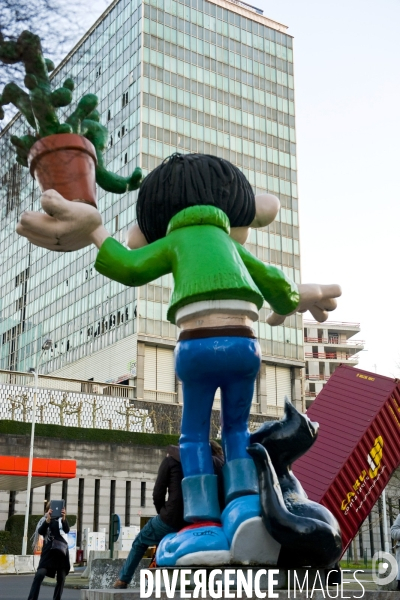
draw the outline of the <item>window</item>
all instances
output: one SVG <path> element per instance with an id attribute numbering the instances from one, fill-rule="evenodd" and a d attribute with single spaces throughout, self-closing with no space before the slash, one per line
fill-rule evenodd
<path id="1" fill-rule="evenodd" d="M 77 547 L 81 547 L 82 536 L 83 526 L 83 513 L 84 491 L 84 479 L 80 477 L 78 487 L 78 494 L 77 527 Z"/>
<path id="2" fill-rule="evenodd" d="M 4 175 L 1 182 L 3 186 L 7 186 L 6 205 L 6 215 L 16 206 L 19 204 L 20 200 L 21 183 L 22 175 L 22 169 L 21 165 L 17 164 L 13 164 L 9 171 Z"/>
<path id="3" fill-rule="evenodd" d="M 110 491 L 110 516 L 115 513 L 115 500 L 116 484 L 116 480 L 111 480 Z"/>
<path id="4" fill-rule="evenodd" d="M 64 500 L 65 506 L 67 506 L 68 488 L 68 480 L 64 480 L 62 483 L 62 499 Z"/>
<path id="5" fill-rule="evenodd" d="M 45 504 L 51 500 L 51 484 L 49 484 L 45 486 L 45 495 L 44 504 Z"/>
<path id="6" fill-rule="evenodd" d="M 95 481 L 94 498 L 94 505 L 93 526 L 93 531 L 97 532 L 99 529 L 99 510 L 100 488 L 100 479 L 96 479 Z"/>
<path id="7" fill-rule="evenodd" d="M 336 332 L 329 332 L 329 343 L 332 344 L 338 344 L 339 342 L 339 334 Z"/>
<path id="8" fill-rule="evenodd" d="M 10 491 L 9 502 L 8 518 L 9 518 L 15 514 L 16 494 L 16 492 L 14 491 Z"/>
<path id="9" fill-rule="evenodd" d="M 146 505 L 146 482 L 141 482 L 141 496 L 140 505 L 141 507 L 145 507 Z"/>
<path id="10" fill-rule="evenodd" d="M 131 508 L 131 481 L 126 481 L 126 485 L 125 504 L 125 526 L 128 527 L 130 526 Z"/>

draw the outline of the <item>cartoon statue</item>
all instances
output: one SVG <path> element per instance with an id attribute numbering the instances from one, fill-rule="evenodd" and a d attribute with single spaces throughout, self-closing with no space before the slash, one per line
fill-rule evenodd
<path id="1" fill-rule="evenodd" d="M 342 541 L 338 522 L 329 510 L 316 502 L 310 501 L 300 483 L 291 470 L 292 463 L 308 451 L 317 439 L 319 425 L 298 412 L 294 406 L 286 399 L 285 404 L 285 415 L 282 420 L 266 422 L 250 438 L 251 444 L 247 451 L 255 461 L 259 479 L 262 518 L 268 532 L 281 546 L 278 561 L 280 567 L 292 568 L 304 566 L 325 567 L 336 564 L 342 554 Z"/>
<path id="2" fill-rule="evenodd" d="M 324 321 L 336 305 L 335 299 L 342 294 L 338 285 L 295 284 L 278 268 L 264 264 L 243 247 L 250 227 L 263 227 L 274 221 L 280 206 L 278 199 L 270 194 L 255 196 L 249 183 L 239 169 L 224 159 L 202 154 L 175 154 L 166 159 L 145 178 L 140 188 L 137 205 L 137 222 L 128 233 L 127 242 L 130 250 L 112 238 L 103 226 L 100 214 L 92 206 L 64 201 L 57 193 L 50 191 L 42 195 L 42 205 L 47 214 L 24 213 L 16 231 L 36 244 L 52 250 L 66 251 L 78 249 L 93 243 L 100 249 L 94 267 L 105 276 L 129 286 L 141 286 L 169 273 L 173 273 L 174 287 L 167 318 L 181 329 L 175 352 L 176 372 L 183 384 L 183 411 L 180 444 L 184 478 L 182 484 L 186 519 L 194 525 L 167 540 L 156 558 L 159 565 L 192 564 L 221 564 L 229 561 L 229 549 L 234 532 L 249 515 L 237 509 L 243 498 L 254 496 L 260 514 L 258 478 L 254 462 L 247 451 L 249 440 L 248 421 L 255 381 L 261 363 L 261 351 L 251 326 L 256 319 L 265 299 L 273 309 L 267 323 L 278 326 L 290 314 L 309 310 L 318 321 Z M 222 440 L 226 459 L 224 477 L 226 506 L 222 523 L 209 443 L 210 415 L 217 387 L 221 389 Z"/>

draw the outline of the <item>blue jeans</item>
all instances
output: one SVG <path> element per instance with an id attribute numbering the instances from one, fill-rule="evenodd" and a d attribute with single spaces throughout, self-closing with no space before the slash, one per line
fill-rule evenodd
<path id="1" fill-rule="evenodd" d="M 221 387 L 221 413 L 222 439 L 226 462 L 238 459 L 251 459 L 246 450 L 249 443 L 248 420 L 253 396 L 255 380 L 261 364 L 261 352 L 257 339 L 238 337 L 221 337 L 187 340 L 178 342 L 175 351 L 175 363 L 176 373 L 182 382 L 183 394 L 183 410 L 180 443 L 182 468 L 185 477 L 214 473 L 209 441 L 211 412 L 216 390 Z"/>
<path id="2" fill-rule="evenodd" d="M 129 584 L 132 579 L 135 571 L 139 563 L 149 546 L 159 545 L 159 543 L 167 534 L 175 532 L 177 530 L 163 522 L 159 515 L 158 515 L 149 520 L 132 543 L 132 547 L 128 556 L 120 572 L 119 579 Z"/>

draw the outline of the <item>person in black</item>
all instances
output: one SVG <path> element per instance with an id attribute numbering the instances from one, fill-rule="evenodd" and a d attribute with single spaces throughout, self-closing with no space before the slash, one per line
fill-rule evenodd
<path id="1" fill-rule="evenodd" d="M 176 532 L 190 524 L 185 522 L 183 518 L 183 498 L 181 484 L 183 477 L 179 448 L 175 446 L 169 446 L 167 455 L 161 463 L 153 491 L 153 502 L 158 515 L 150 519 L 133 541 L 131 550 L 113 587 L 117 589 L 126 589 L 133 577 L 135 571 L 148 547 L 156 545 L 162 540 L 165 535 Z M 222 449 L 217 442 L 211 440 L 210 443 L 213 457 L 214 471 L 218 477 L 219 487 L 219 501 L 223 503 L 222 472 L 222 467 L 224 463 L 224 458 Z M 165 498 L 168 491 L 168 499 Z"/>
<path id="2" fill-rule="evenodd" d="M 45 576 L 53 578 L 56 577 L 57 581 L 53 596 L 53 600 L 61 600 L 65 579 L 70 570 L 69 554 L 67 541 L 61 536 L 61 529 L 66 535 L 70 530 L 66 517 L 66 512 L 63 508 L 61 512 L 62 516 L 60 519 L 51 519 L 52 512 L 49 502 L 46 507 L 47 511 L 36 527 L 34 545 L 36 544 L 39 535 L 44 536 L 44 543 L 39 564 L 32 585 L 28 598 L 28 600 L 38 600 L 41 585 Z M 67 550 L 65 554 L 59 550 L 52 549 L 52 543 L 53 539 L 65 543 Z"/>

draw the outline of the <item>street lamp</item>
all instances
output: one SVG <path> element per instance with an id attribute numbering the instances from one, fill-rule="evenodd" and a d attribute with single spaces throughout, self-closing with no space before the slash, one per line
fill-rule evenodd
<path id="1" fill-rule="evenodd" d="M 38 377 L 40 365 L 44 352 L 48 350 L 52 347 L 52 339 L 46 339 L 42 346 L 42 351 L 37 362 L 36 369 L 29 369 L 34 375 L 34 394 L 32 412 L 31 437 L 30 446 L 30 450 L 28 472 L 27 492 L 26 497 L 25 517 L 24 526 L 24 530 L 22 550 L 22 555 L 26 557 L 27 549 L 27 541 L 29 515 L 30 499 L 32 476 L 33 454 L 34 442 L 35 422 L 38 387 Z"/>

